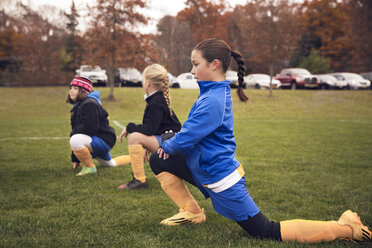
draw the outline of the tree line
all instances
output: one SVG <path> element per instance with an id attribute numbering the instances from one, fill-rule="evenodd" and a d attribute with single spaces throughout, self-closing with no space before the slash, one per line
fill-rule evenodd
<path id="1" fill-rule="evenodd" d="M 61 85 L 70 79 L 81 64 L 99 65 L 108 71 L 109 84 L 113 85 L 115 69 L 119 67 L 135 67 L 141 71 L 146 65 L 155 62 L 163 64 L 174 76 L 190 70 L 191 66 L 189 59 L 192 48 L 201 40 L 211 37 L 221 38 L 226 41 L 235 49 L 241 52 L 246 62 L 247 73 L 256 72 L 274 74 L 284 67 L 304 67 L 315 73 L 338 71 L 363 72 L 372 70 L 372 0 L 313 0 L 300 3 L 287 0 L 254 0 L 232 8 L 226 0 L 215 1 L 201 0 L 186 0 L 184 9 L 175 16 L 165 16 L 158 21 L 156 34 L 144 34 L 140 32 L 141 27 L 148 24 L 150 18 L 143 14 L 148 8 L 146 0 L 96 0 L 94 6 L 89 8 L 88 14 L 90 18 L 89 25 L 84 33 L 80 33 L 77 28 L 80 13 L 73 2 L 68 12 L 64 12 L 54 21 L 47 20 L 39 13 L 18 1 L 17 6 L 19 15 L 10 14 L 5 7 L 7 0 L 0 7 L 0 85 L 16 86 L 27 85 Z"/>

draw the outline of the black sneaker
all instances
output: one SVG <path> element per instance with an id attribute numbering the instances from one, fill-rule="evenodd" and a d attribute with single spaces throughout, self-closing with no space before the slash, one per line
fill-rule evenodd
<path id="1" fill-rule="evenodd" d="M 147 178 L 146 177 L 146 181 L 143 183 L 138 180 L 134 177 L 133 172 L 132 175 L 133 179 L 129 182 L 126 184 L 121 185 L 117 187 L 118 190 L 127 189 L 132 189 L 147 188 L 149 185 Z"/>

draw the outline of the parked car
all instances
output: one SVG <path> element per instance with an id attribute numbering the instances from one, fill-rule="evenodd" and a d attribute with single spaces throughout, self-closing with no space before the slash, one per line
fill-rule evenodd
<path id="1" fill-rule="evenodd" d="M 315 88 L 319 87 L 317 77 L 311 74 L 308 70 L 301 68 L 287 68 L 281 70 L 280 74 L 278 74 L 275 78 L 279 80 L 281 83 L 281 87 L 287 87 L 292 89 L 303 88 Z"/>
<path id="2" fill-rule="evenodd" d="M 371 83 L 370 87 L 372 90 L 372 72 L 363 72 L 365 73 L 360 73 L 361 76 L 366 79 L 370 81 Z"/>
<path id="3" fill-rule="evenodd" d="M 372 80 L 372 72 L 362 72 L 364 73 L 360 73 L 359 75 L 368 80 L 371 82 Z"/>
<path id="4" fill-rule="evenodd" d="M 140 87 L 142 86 L 142 76 L 141 72 L 134 68 L 118 68 L 116 72 L 115 78 L 115 82 L 116 84 L 120 84 L 121 86 Z"/>
<path id="5" fill-rule="evenodd" d="M 106 70 L 103 69 L 99 66 L 85 65 L 81 65 L 79 69 L 76 70 L 76 74 L 79 75 L 83 76 L 88 77 L 92 80 L 94 86 L 100 86 L 98 85 L 106 86 L 108 78 L 107 77 Z"/>
<path id="6" fill-rule="evenodd" d="M 270 76 L 266 74 L 250 74 L 244 77 L 244 81 L 246 85 L 248 88 L 265 89 L 269 89 L 270 87 Z M 281 84 L 280 81 L 274 78 L 272 78 L 272 88 L 279 88 Z"/>
<path id="7" fill-rule="evenodd" d="M 238 76 L 236 71 L 234 71 L 228 70 L 226 73 L 226 80 L 229 80 L 230 82 L 230 87 L 233 88 L 237 88 L 239 83 L 238 80 Z"/>
<path id="8" fill-rule="evenodd" d="M 355 73 L 341 72 L 336 72 L 338 73 L 334 73 L 330 74 L 333 75 L 339 80 L 346 82 L 347 86 L 347 88 L 352 89 L 365 89 L 370 87 L 370 81 Z"/>
<path id="9" fill-rule="evenodd" d="M 171 88 L 180 88 L 179 84 L 177 83 L 176 79 L 172 74 L 168 73 L 169 85 Z"/>
<path id="10" fill-rule="evenodd" d="M 199 86 L 194 78 L 194 76 L 190 73 L 182 73 L 176 78 L 176 82 L 174 83 L 178 83 L 180 88 L 187 89 L 199 89 Z"/>
<path id="11" fill-rule="evenodd" d="M 347 86 L 346 82 L 341 80 L 339 80 L 334 76 L 330 74 L 321 74 L 319 75 L 315 75 L 318 77 L 320 86 L 318 86 L 322 89 L 345 89 Z"/>

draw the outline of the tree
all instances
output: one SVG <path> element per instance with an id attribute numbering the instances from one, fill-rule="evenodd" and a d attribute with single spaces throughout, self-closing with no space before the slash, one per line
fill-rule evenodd
<path id="1" fill-rule="evenodd" d="M 350 41 L 347 37 L 347 30 L 349 21 L 348 6 L 343 2 L 336 0 L 316 0 L 312 1 L 305 1 L 301 7 L 304 10 L 299 20 L 304 30 L 302 47 L 307 49 L 302 49 L 302 55 L 307 56 L 313 47 L 320 50 L 319 51 L 322 56 L 330 59 L 330 64 L 332 69 L 342 71 L 347 69 L 350 61 L 351 61 L 351 46 Z"/>
<path id="2" fill-rule="evenodd" d="M 254 66 L 256 71 L 269 71 L 271 82 L 275 70 L 275 65 L 288 60 L 293 51 L 298 40 L 298 27 L 296 24 L 296 15 L 294 6 L 290 5 L 287 0 L 279 1 L 257 0 L 253 2 L 248 3 L 243 7 L 241 15 L 241 28 L 244 39 L 244 46 L 247 47 L 246 55 L 248 56 L 248 61 Z M 270 82 L 270 87 L 269 96 L 273 96 Z"/>
<path id="3" fill-rule="evenodd" d="M 7 54 L 17 62 L 16 69 L 12 75 L 9 85 L 40 85 L 61 84 L 65 82 L 65 78 L 59 67 L 59 55 L 63 38 L 65 34 L 64 30 L 53 25 L 46 20 L 33 10 L 19 2 L 16 3 L 17 12 L 13 13 L 15 18 L 10 18 L 5 22 L 5 26 L 8 26 L 8 31 L 11 36 L 7 39 L 9 49 Z"/>
<path id="4" fill-rule="evenodd" d="M 5 85 L 10 83 L 11 75 L 9 74 L 18 72 L 20 67 L 19 60 L 15 52 L 18 49 L 19 43 L 22 39 L 22 35 L 16 31 L 15 27 L 20 26 L 19 22 L 10 16 L 6 14 L 3 10 L 0 10 L 0 85 Z"/>
<path id="5" fill-rule="evenodd" d="M 96 6 L 91 9 L 92 19 L 91 28 L 87 30 L 84 36 L 87 47 L 88 56 L 85 58 L 88 62 L 101 64 L 108 69 L 108 79 L 110 88 L 109 99 L 113 100 L 114 79 L 115 69 L 120 65 L 132 65 L 138 63 L 137 51 L 142 51 L 143 42 L 141 40 L 142 36 L 137 32 L 132 31 L 140 24 L 147 24 L 147 18 L 138 11 L 146 6 L 145 0 L 97 0 Z M 148 41 L 145 45 L 149 45 Z"/>
<path id="6" fill-rule="evenodd" d="M 60 53 L 62 53 L 60 57 L 64 60 L 63 64 L 63 68 L 68 71 L 73 72 L 81 65 L 82 59 L 83 48 L 81 44 L 82 43 L 81 38 L 78 33 L 77 27 L 79 23 L 78 22 L 79 15 L 75 7 L 74 1 L 72 1 L 70 12 L 72 13 L 64 13 L 68 20 L 66 27 L 69 33 L 65 41 L 65 49 Z"/>
<path id="7" fill-rule="evenodd" d="M 231 13 L 226 11 L 226 2 L 223 0 L 213 1 L 215 2 L 204 0 L 187 0 L 185 9 L 178 13 L 177 17 L 182 21 L 185 21 L 190 27 L 191 34 L 192 34 L 194 39 L 197 43 L 207 38 L 211 38 L 212 37 L 222 39 L 229 43 L 229 38 L 228 33 L 226 27 L 226 23 L 228 23 L 229 17 Z"/>
<path id="8" fill-rule="evenodd" d="M 190 69 L 190 55 L 192 50 L 194 46 L 194 40 L 190 33 L 190 29 L 189 25 L 185 21 L 181 21 L 177 18 L 172 16 L 165 16 L 157 23 L 157 28 L 160 34 L 156 38 L 156 44 L 164 50 L 162 59 L 168 70 L 170 72 L 174 75 L 178 75 Z"/>
<path id="9" fill-rule="evenodd" d="M 349 6 L 349 23 L 347 26 L 347 35 L 351 45 L 351 51 L 352 58 L 350 61 L 350 70 L 357 72 L 365 72 L 372 71 L 372 7 L 372 1 L 368 0 L 348 0 L 346 4 Z"/>
<path id="10" fill-rule="evenodd" d="M 310 53 L 309 56 L 303 58 L 299 65 L 299 67 L 304 68 L 308 70 L 313 74 L 320 74 L 329 73 L 330 69 L 329 60 L 323 57 L 313 48 Z"/>
<path id="11" fill-rule="evenodd" d="M 242 53 L 243 56 L 246 55 L 248 50 L 244 43 L 244 34 L 242 28 L 241 30 L 242 25 L 241 20 L 242 22 L 243 15 L 242 6 L 238 5 L 237 5 L 229 16 L 228 21 L 226 24 L 226 28 L 228 33 L 229 41 L 230 46 L 236 50 L 237 50 Z M 246 73 L 251 71 L 248 61 L 245 61 Z"/>

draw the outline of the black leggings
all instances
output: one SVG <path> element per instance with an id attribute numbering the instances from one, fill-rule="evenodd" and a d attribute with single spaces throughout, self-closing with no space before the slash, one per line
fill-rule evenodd
<path id="1" fill-rule="evenodd" d="M 280 223 L 278 222 L 269 221 L 262 213 L 261 210 L 259 213 L 252 217 L 248 216 L 248 219 L 243 221 L 236 221 L 245 231 L 254 237 L 259 238 L 266 238 L 281 241 Z"/>
<path id="2" fill-rule="evenodd" d="M 150 166 L 155 175 L 157 175 L 165 171 L 170 173 L 186 181 L 195 186 L 196 186 L 196 184 L 188 167 L 186 163 L 185 157 L 183 155 L 171 156 L 166 160 L 160 159 L 158 156 L 157 152 L 153 152 L 149 160 Z"/>
<path id="3" fill-rule="evenodd" d="M 157 175 L 162 172 L 168 172 L 186 181 L 195 186 L 196 186 L 195 182 L 189 169 L 186 163 L 185 157 L 183 155 L 175 156 L 171 156 L 166 160 L 160 159 L 155 151 L 150 157 L 149 162 L 150 162 L 150 166 L 155 175 Z M 281 240 L 280 227 L 280 222 L 272 222 L 267 219 L 260 211 L 258 214 L 253 217 L 248 216 L 247 220 L 241 221 L 236 221 L 246 232 L 253 236 L 257 238 L 268 238 L 276 240 Z"/>

